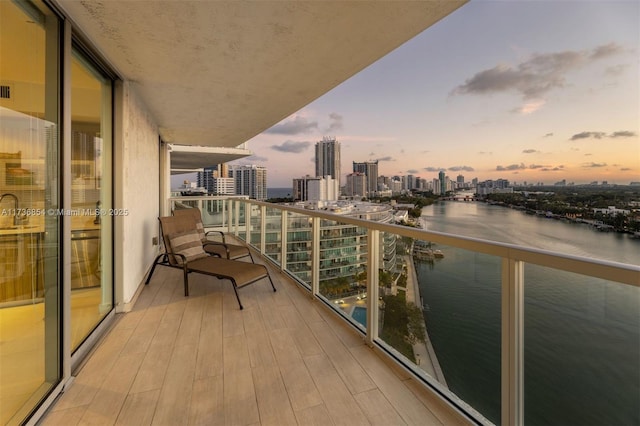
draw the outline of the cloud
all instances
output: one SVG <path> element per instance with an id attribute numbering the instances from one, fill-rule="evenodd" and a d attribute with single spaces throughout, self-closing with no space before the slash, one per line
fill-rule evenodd
<path id="1" fill-rule="evenodd" d="M 388 161 L 396 161 L 393 157 L 389 156 L 384 156 L 386 157 L 382 157 L 375 160 L 373 161 L 383 161 L 381 162 Z"/>
<path id="2" fill-rule="evenodd" d="M 636 133 L 631 131 L 616 131 L 609 135 L 609 137 L 613 138 L 624 137 L 632 137 L 636 136 Z"/>
<path id="3" fill-rule="evenodd" d="M 501 64 L 489 69 L 483 70 L 477 73 L 460 85 L 453 89 L 452 94 L 489 94 L 503 92 L 517 92 L 526 100 L 532 101 L 540 98 L 551 90 L 564 87 L 566 75 L 570 70 L 578 68 L 590 62 L 614 55 L 622 52 L 622 48 L 613 43 L 598 46 L 591 50 L 567 51 L 552 53 L 534 54 L 526 60 L 514 66 Z"/>
<path id="4" fill-rule="evenodd" d="M 343 123 L 343 116 L 334 112 L 333 112 L 329 114 L 330 124 L 328 128 L 326 129 L 326 133 L 331 133 L 340 130 L 342 130 L 344 126 Z"/>
<path id="5" fill-rule="evenodd" d="M 499 171 L 511 171 L 515 170 L 526 169 L 526 167 L 523 162 L 520 164 L 512 164 L 508 166 L 504 167 L 500 165 L 496 166 L 496 170 Z"/>
<path id="6" fill-rule="evenodd" d="M 608 135 L 605 132 L 585 131 L 573 135 L 570 139 L 571 140 L 585 139 L 590 138 L 601 139 L 605 137 L 613 138 L 617 138 L 634 137 L 637 135 L 634 131 L 623 130 L 621 131 L 616 131 Z"/>
<path id="7" fill-rule="evenodd" d="M 551 132 L 550 133 L 546 133 L 543 137 L 545 138 L 554 136 L 553 135 L 553 133 Z"/>
<path id="8" fill-rule="evenodd" d="M 306 150 L 311 144 L 311 142 L 297 142 L 288 140 L 280 145 L 272 145 L 271 148 L 277 151 L 289 153 L 300 153 Z"/>
<path id="9" fill-rule="evenodd" d="M 606 133 L 602 132 L 595 132 L 583 131 L 583 132 L 575 134 L 570 138 L 570 140 L 574 140 L 585 139 L 590 138 L 601 139 L 606 136 Z"/>
<path id="10" fill-rule="evenodd" d="M 620 171 L 629 171 L 633 170 L 632 168 L 624 167 L 625 168 L 620 168 Z"/>
<path id="11" fill-rule="evenodd" d="M 464 165 L 466 166 L 456 166 L 450 167 L 446 170 L 453 171 L 466 171 L 471 172 L 476 170 L 472 167 L 468 166 Z"/>
<path id="12" fill-rule="evenodd" d="M 535 153 L 539 152 L 538 151 L 534 149 L 526 149 L 521 152 L 523 153 L 530 154 Z"/>
<path id="13" fill-rule="evenodd" d="M 304 133 L 308 133 L 314 129 L 318 129 L 318 123 L 315 121 L 308 121 L 305 117 L 297 116 L 292 120 L 285 123 L 281 123 L 277 124 L 264 132 L 268 134 L 275 134 L 292 135 Z"/>
<path id="14" fill-rule="evenodd" d="M 430 166 L 428 167 L 423 168 L 423 170 L 430 172 L 438 172 L 442 170 L 442 168 L 438 168 Z"/>
<path id="15" fill-rule="evenodd" d="M 252 155 L 250 156 L 242 158 L 244 159 L 234 161 L 229 164 L 244 165 L 251 165 L 256 163 L 257 162 L 267 162 L 268 158 L 263 156 L 257 155 Z"/>
<path id="16" fill-rule="evenodd" d="M 535 170 L 536 169 L 548 168 L 550 166 L 539 165 L 535 164 L 531 164 L 530 166 L 529 164 L 529 169 Z"/>
<path id="17" fill-rule="evenodd" d="M 481 151 L 477 153 L 480 155 L 492 155 L 492 152 L 489 152 Z"/>
<path id="18" fill-rule="evenodd" d="M 614 55 L 622 52 L 622 48 L 618 45 L 614 43 L 610 43 L 608 44 L 599 46 L 593 49 L 590 55 L 590 59 L 600 59 Z"/>
<path id="19" fill-rule="evenodd" d="M 624 72 L 629 66 L 628 64 L 618 64 L 620 65 L 611 66 L 606 68 L 605 71 L 605 75 L 616 77 L 622 75 Z"/>
<path id="20" fill-rule="evenodd" d="M 543 172 L 557 171 L 561 171 L 563 170 L 563 166 L 557 166 L 552 168 L 546 167 L 539 170 Z"/>
<path id="21" fill-rule="evenodd" d="M 594 154 L 590 153 L 585 153 L 584 156 L 591 156 Z"/>
<path id="22" fill-rule="evenodd" d="M 543 100 L 533 100 L 526 103 L 519 107 L 512 109 L 511 112 L 516 113 L 523 115 L 527 115 L 532 113 L 540 109 L 547 102 Z"/>
<path id="23" fill-rule="evenodd" d="M 608 165 L 605 163 L 596 163 L 593 162 L 589 163 L 584 163 L 583 162 L 582 167 L 587 168 L 598 168 L 605 167 Z"/>
<path id="24" fill-rule="evenodd" d="M 415 174 L 419 172 L 417 169 L 410 169 L 406 171 L 406 173 L 413 174 Z"/>

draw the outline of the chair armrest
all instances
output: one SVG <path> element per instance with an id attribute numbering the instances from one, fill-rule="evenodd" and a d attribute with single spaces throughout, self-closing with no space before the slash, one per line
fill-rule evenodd
<path id="1" fill-rule="evenodd" d="M 205 238 L 210 234 L 216 233 L 220 234 L 221 239 L 222 237 L 222 242 L 224 245 L 225 241 L 225 237 L 223 232 L 221 231 L 211 230 L 213 231 L 207 231 L 205 234 Z"/>
<path id="2" fill-rule="evenodd" d="M 227 255 L 226 258 L 229 259 L 230 257 L 230 251 L 228 245 L 224 243 L 212 241 L 208 241 L 203 244 L 203 248 L 210 245 L 216 245 L 223 246 L 225 249 Z"/>

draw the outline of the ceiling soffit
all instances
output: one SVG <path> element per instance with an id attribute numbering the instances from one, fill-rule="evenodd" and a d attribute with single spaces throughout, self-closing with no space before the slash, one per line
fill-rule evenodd
<path id="1" fill-rule="evenodd" d="M 124 79 L 130 80 L 156 120 L 164 142 L 189 145 L 236 147 L 303 107 L 461 6 L 465 1 L 207 1 L 183 1 L 57 0 L 84 34 Z"/>

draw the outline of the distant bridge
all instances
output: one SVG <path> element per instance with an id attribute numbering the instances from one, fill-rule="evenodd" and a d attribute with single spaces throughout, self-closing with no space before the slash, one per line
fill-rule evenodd
<path id="1" fill-rule="evenodd" d="M 454 196 L 443 197 L 443 200 L 454 201 L 461 201 L 465 202 L 469 201 L 476 201 L 479 199 L 474 195 L 452 195 Z"/>

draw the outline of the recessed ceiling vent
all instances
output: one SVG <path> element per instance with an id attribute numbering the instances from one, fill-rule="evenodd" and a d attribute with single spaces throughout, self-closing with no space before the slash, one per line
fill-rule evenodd
<path id="1" fill-rule="evenodd" d="M 9 85 L 0 85 L 0 99 L 11 99 L 11 86 Z"/>

